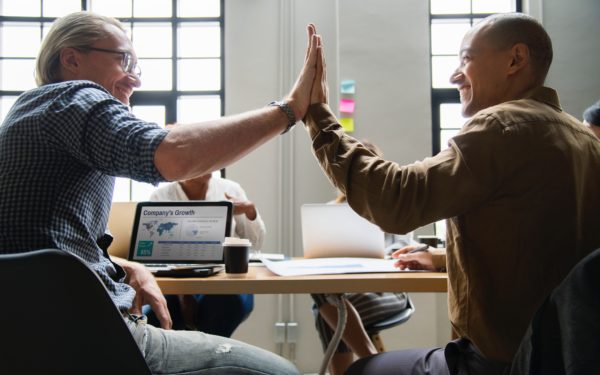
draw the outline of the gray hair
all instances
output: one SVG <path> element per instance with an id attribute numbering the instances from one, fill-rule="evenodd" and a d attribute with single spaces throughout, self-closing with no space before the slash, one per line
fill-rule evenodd
<path id="1" fill-rule="evenodd" d="M 67 47 L 76 48 L 80 48 L 87 47 L 99 40 L 109 36 L 106 25 L 113 25 L 126 32 L 123 26 L 117 19 L 100 15 L 87 11 L 83 11 L 70 14 L 56 20 L 41 45 L 39 53 L 37 57 L 36 64 L 35 79 L 38 86 L 58 82 L 61 80 L 60 75 L 60 53 L 62 49 Z"/>
<path id="2" fill-rule="evenodd" d="M 534 18 L 528 15 L 521 13 L 507 13 L 503 14 L 498 14 L 487 17 L 482 23 L 484 27 L 489 25 L 489 35 L 502 48 L 510 48 L 518 43 L 524 43 L 529 49 L 536 83 L 541 85 L 545 80 L 553 58 L 553 51 L 551 39 L 541 24 Z"/>

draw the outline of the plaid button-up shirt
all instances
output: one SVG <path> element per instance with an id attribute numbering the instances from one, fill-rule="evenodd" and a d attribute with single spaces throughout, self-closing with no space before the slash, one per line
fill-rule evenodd
<path id="1" fill-rule="evenodd" d="M 104 234 L 111 205 L 115 175 L 155 184 L 164 180 L 153 164 L 154 152 L 168 132 L 157 125 L 140 120 L 102 87 L 89 81 L 69 81 L 40 87 L 22 94 L 8 114 L 0 130 L 0 253 L 13 253 L 45 248 L 58 248 L 76 255 L 85 261 L 101 277 L 118 308 L 124 310 L 130 307 L 135 294 L 131 287 L 123 283 L 123 270 L 109 260 L 106 253 L 97 244 L 98 239 Z"/>

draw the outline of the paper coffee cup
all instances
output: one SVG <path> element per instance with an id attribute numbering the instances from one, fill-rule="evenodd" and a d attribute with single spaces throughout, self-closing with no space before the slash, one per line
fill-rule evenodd
<path id="1" fill-rule="evenodd" d="M 232 237 L 226 237 L 223 243 L 223 255 L 225 266 L 225 273 L 232 275 L 244 275 L 248 272 L 249 254 L 250 254 L 251 242 L 247 239 L 243 239 Z"/>

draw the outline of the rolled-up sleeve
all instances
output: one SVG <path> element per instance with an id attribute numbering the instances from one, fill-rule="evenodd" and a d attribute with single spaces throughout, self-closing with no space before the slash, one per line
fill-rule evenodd
<path id="1" fill-rule="evenodd" d="M 140 181 L 154 184 L 165 181 L 154 165 L 154 153 L 168 132 L 156 124 L 138 119 L 123 105 L 103 90 L 96 87 L 83 85 L 74 87 L 63 94 L 65 99 L 58 98 L 47 112 L 47 139 L 85 165 L 109 175 L 131 178 Z M 70 121 L 69 126 L 64 126 L 64 121 Z M 69 105 L 62 105 L 65 101 Z"/>

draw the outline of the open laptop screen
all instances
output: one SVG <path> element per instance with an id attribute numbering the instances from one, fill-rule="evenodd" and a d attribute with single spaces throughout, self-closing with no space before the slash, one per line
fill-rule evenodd
<path id="1" fill-rule="evenodd" d="M 170 263 L 174 264 L 207 263 L 222 263 L 223 259 L 222 243 L 230 231 L 232 212 L 232 203 L 227 201 L 187 201 L 183 202 L 141 202 L 137 205 L 129 254 L 129 260 L 145 263 Z"/>
<path id="2" fill-rule="evenodd" d="M 350 257 L 383 258 L 385 245 L 384 234 L 379 227 L 363 218 L 353 211 L 349 204 L 302 204 L 301 209 L 301 222 L 304 258 Z"/>

